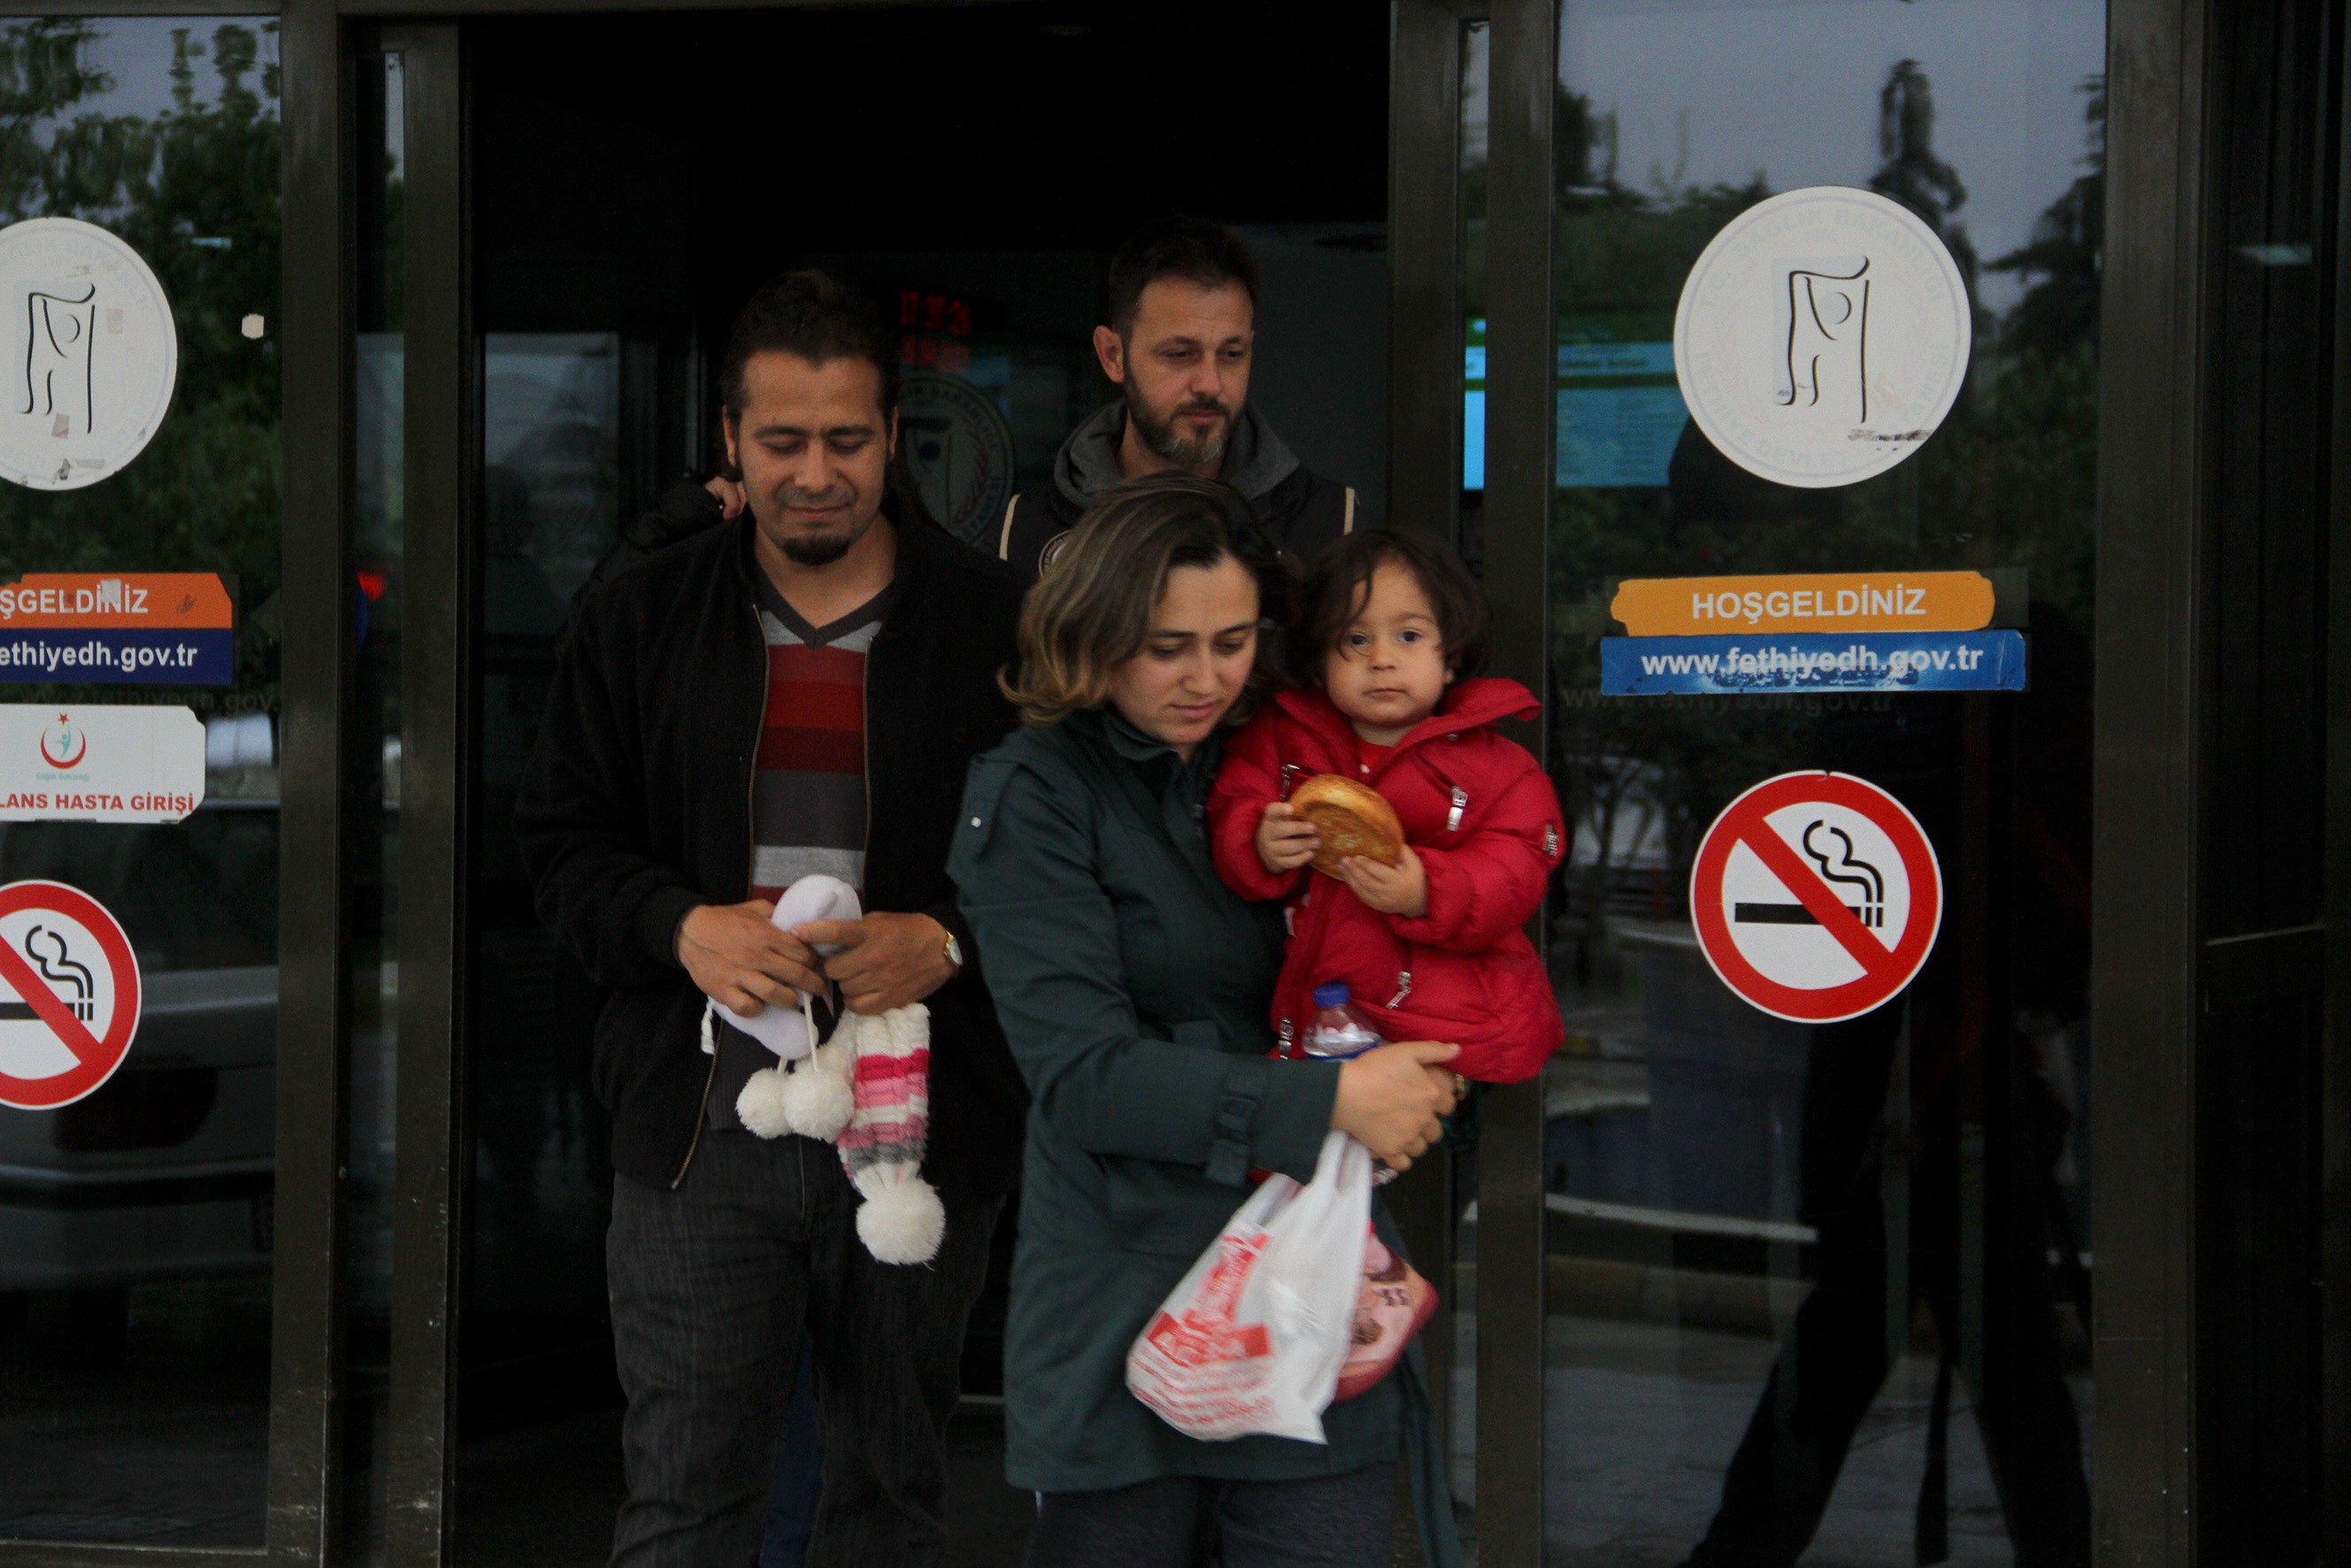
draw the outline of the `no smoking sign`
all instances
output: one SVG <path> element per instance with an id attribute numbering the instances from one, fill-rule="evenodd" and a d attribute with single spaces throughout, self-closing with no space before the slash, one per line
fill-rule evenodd
<path id="1" fill-rule="evenodd" d="M 85 1098 L 110 1080 L 126 1058 L 139 1022 L 141 989 L 136 960 L 121 926 L 103 906 L 78 889 L 48 881 L 25 881 L 0 886 L 0 1104 L 30 1110 L 54 1109 Z"/>
<path id="2" fill-rule="evenodd" d="M 1690 904 L 1699 946 L 1719 977 L 1747 1002 L 1773 1016 L 1802 1023 L 1824 1023 L 1853 1018 L 1885 1004 L 1909 984 L 1931 950 L 1939 928 L 1942 897 L 1938 863 L 1922 829 L 1900 801 L 1873 783 L 1844 774 L 1804 772 L 1782 775 L 1751 787 L 1722 810 L 1700 845 L 1692 871 Z"/>

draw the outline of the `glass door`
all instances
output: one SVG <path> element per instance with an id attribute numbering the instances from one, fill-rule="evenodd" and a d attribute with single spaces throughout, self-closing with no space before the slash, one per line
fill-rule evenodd
<path id="1" fill-rule="evenodd" d="M 336 700 L 294 673 L 302 656 L 332 670 L 334 643 L 296 602 L 338 602 L 317 553 L 285 549 L 283 375 L 297 343 L 281 303 L 281 26 L 273 16 L 193 15 L 0 18 L 6 148 L 0 168 L 0 1560 L 93 1562 L 176 1552 L 217 1562 L 270 1548 L 315 1561 L 321 1542 L 290 1510 L 324 1473 L 287 1435 L 318 1421 L 334 1377 L 315 1354 L 327 1338 L 334 1207 L 335 1092 L 331 996 L 312 943 L 282 937 L 281 910 L 334 904 L 331 865 L 294 872 L 281 845 L 314 841 L 334 809 L 311 743 Z"/>
<path id="2" fill-rule="evenodd" d="M 2106 8 L 2094 0 L 1988 0 L 1963 6 L 1562 3 L 1496 8 L 1495 125 L 1544 124 L 1494 148 L 1488 262 L 1488 581 L 1537 581 L 1504 613 L 1548 695 L 1544 754 L 1575 831 L 1545 935 L 1569 1035 L 1513 1147 L 1540 1180 L 1480 1207 L 1481 1274 L 1507 1222 L 1541 1313 L 1487 1322 L 1480 1369 L 1540 1364 L 1540 1510 L 1510 1539 L 1558 1564 L 2083 1563 L 2090 1559 L 2090 804 Z M 1889 643 L 1834 592 L 1892 581 L 1970 585 L 1975 608 Z M 1921 676 L 1980 644 L 2022 660 L 2017 680 Z M 1489 1472 L 1526 1458 L 1489 1452 L 1508 1412 L 1481 1413 L 1481 1537 Z M 1886 900 L 1889 885 L 1937 897 L 1935 924 Z"/>
<path id="3" fill-rule="evenodd" d="M 1066 17 L 1025 7 L 512 16 L 382 31 L 359 72 L 386 126 L 359 158 L 389 270 L 402 256 L 403 311 L 363 316 L 359 343 L 384 413 L 360 455 L 403 476 L 400 497 L 361 508 L 381 559 L 381 637 L 361 657 L 374 686 L 350 752 L 385 798 L 384 866 L 397 868 L 397 956 L 360 956 L 351 988 L 397 1021 L 353 1043 L 396 1083 L 373 1122 L 370 1177 L 389 1182 L 390 1273 L 366 1282 L 386 1349 L 382 1498 L 429 1499 L 383 1521 L 392 1560 L 575 1563 L 605 1552 L 624 1483 L 602 1248 L 611 1188 L 609 1113 L 593 1087 L 598 992 L 576 956 L 539 920 L 510 821 L 571 609 L 599 580 L 661 545 L 677 503 L 722 464 L 714 372 L 731 319 L 753 289 L 786 268 L 817 266 L 878 296 L 900 329 L 906 385 L 928 400 L 907 429 L 924 505 L 964 542 L 993 553 L 1011 489 L 1050 483 L 1061 442 L 1115 392 L 1094 367 L 1105 263 L 1131 226 L 1165 212 L 1200 212 L 1240 232 L 1259 257 L 1265 329 L 1250 398 L 1305 464 L 1354 489 L 1359 527 L 1388 515 L 1387 26 L 1377 10 L 1344 24 L 1219 2 L 1172 36 L 1142 12 Z M 739 151 L 773 134 L 765 100 L 708 97 L 706 62 L 714 57 L 835 61 L 802 112 L 872 129 L 872 168 L 820 222 L 744 183 Z M 1016 1562 L 1034 1503 L 1003 1483 L 1000 1343 L 1008 1218 L 994 1281 L 974 1312 L 950 1452 L 951 1563 Z M 1179 75 L 1241 71 L 1249 111 L 1213 130 L 1138 122 L 1130 149 L 1069 136 L 1065 115 L 1026 111 L 1149 52 Z M 1042 212 L 965 172 L 1070 165 L 1061 199 Z M 1439 317 L 1440 410 L 1458 422 L 1458 327 Z M 780 1474 L 768 1519 L 778 1562 L 807 1489 Z M 1343 85 L 1311 104 L 1280 89 L 1312 69 Z"/>

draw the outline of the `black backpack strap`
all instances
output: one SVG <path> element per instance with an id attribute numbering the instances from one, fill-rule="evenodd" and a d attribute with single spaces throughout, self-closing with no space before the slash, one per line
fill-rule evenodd
<path id="1" fill-rule="evenodd" d="M 998 541 L 998 557 L 1020 571 L 1027 581 L 1033 583 L 1058 554 L 1056 547 L 1082 514 L 1050 485 L 1017 494 L 1007 507 Z"/>
<path id="2" fill-rule="evenodd" d="M 1011 558 L 1011 544 L 1015 525 L 1015 518 L 1022 497 L 1017 491 L 1007 503 L 999 531 L 998 559 L 1009 561 Z"/>
<path id="3" fill-rule="evenodd" d="M 1306 566 L 1338 538 L 1353 532 L 1356 525 L 1356 492 L 1301 467 L 1269 492 L 1261 505 L 1266 522 L 1282 551 Z"/>

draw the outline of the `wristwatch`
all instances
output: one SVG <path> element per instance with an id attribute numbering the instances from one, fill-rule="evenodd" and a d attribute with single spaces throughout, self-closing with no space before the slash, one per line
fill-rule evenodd
<path id="1" fill-rule="evenodd" d="M 946 960 L 954 969 L 959 972 L 965 964 L 964 955 L 957 938 L 952 931 L 945 935 L 944 950 Z"/>

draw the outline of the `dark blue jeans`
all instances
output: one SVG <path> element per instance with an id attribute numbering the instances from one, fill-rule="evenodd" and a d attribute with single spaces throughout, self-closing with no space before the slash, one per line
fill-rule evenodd
<path id="1" fill-rule="evenodd" d="M 822 1491 L 806 1559 L 809 1568 L 918 1568 L 939 1562 L 946 1542 L 944 1425 L 956 1405 L 965 1320 L 986 1276 L 989 1238 L 1001 1201 L 950 1205 L 941 1254 L 926 1268 L 878 1264 L 854 1235 L 856 1197 L 831 1146 L 792 1136 L 768 1142 L 743 1132 L 705 1130 L 684 1182 L 674 1191 L 618 1177 L 607 1254 L 617 1363 L 629 1406 L 622 1433 L 628 1494 L 615 1528 L 613 1568 L 746 1568 L 758 1553 L 804 1330 L 812 1346 L 823 1432 Z"/>
<path id="2" fill-rule="evenodd" d="M 787 1412 L 765 1518 L 764 1538 L 758 1557 L 758 1568 L 803 1568 L 820 1495 L 821 1419 L 815 1397 L 813 1348 L 804 1336 L 794 1393 Z"/>

